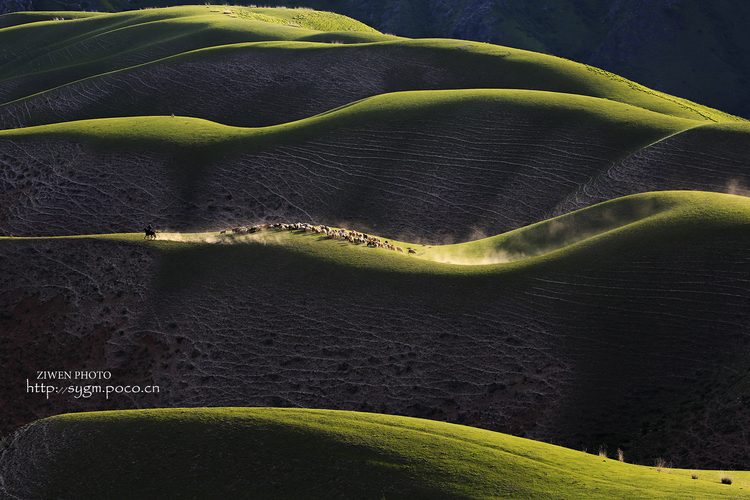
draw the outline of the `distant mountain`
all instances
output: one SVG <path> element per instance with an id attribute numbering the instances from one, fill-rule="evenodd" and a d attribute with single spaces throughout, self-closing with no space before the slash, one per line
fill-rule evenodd
<path id="1" fill-rule="evenodd" d="M 270 0 L 263 5 L 278 6 L 305 6 L 347 15 L 386 33 L 413 38 L 434 37 L 474 40 L 550 54 L 602 68 L 653 88 L 750 119 L 750 33 L 746 28 L 750 22 L 750 4 L 735 0 L 719 0 L 708 2 L 696 0 L 609 0 L 605 2 L 578 0 L 527 0 L 523 2 L 505 2 L 498 0 L 469 0 L 459 3 L 443 0 L 300 0 Z M 184 0 L 88 0 L 79 1 L 42 0 L 1 0 L 0 13 L 27 10 L 56 10 L 60 9 L 114 11 L 203 2 Z"/>

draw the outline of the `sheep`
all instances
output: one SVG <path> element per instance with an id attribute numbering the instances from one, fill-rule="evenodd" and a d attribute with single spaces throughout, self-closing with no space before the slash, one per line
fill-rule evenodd
<path id="1" fill-rule="evenodd" d="M 401 253 L 405 253 L 404 249 L 388 241 L 383 242 L 381 238 L 356 231 L 343 228 L 333 229 L 326 225 L 316 225 L 301 222 L 291 223 L 278 222 L 276 223 L 265 223 L 252 226 L 241 226 L 230 229 L 232 232 L 242 234 L 252 233 L 259 231 L 271 229 L 284 230 L 301 230 L 318 234 L 324 234 L 331 239 L 344 239 L 350 243 L 355 244 L 366 244 L 367 247 L 379 248 L 383 248 Z M 410 247 L 406 249 L 408 254 L 417 254 L 417 251 Z M 154 230 L 153 235 L 147 232 L 147 237 L 156 237 L 156 233 Z M 222 230 L 220 234 L 225 234 L 230 230 Z"/>

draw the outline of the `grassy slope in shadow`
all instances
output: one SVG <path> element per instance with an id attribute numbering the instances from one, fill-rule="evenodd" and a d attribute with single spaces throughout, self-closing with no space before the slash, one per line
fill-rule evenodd
<path id="1" fill-rule="evenodd" d="M 338 131 L 364 126 L 401 115 L 403 124 L 422 118 L 438 118 L 455 114 L 464 115 L 474 109 L 495 109 L 504 113 L 515 113 L 528 118 L 597 129 L 616 137 L 619 144 L 611 151 L 616 155 L 612 160 L 621 159 L 623 154 L 631 153 L 665 137 L 696 126 L 703 122 L 674 117 L 607 100 L 578 95 L 524 90 L 465 89 L 457 90 L 403 92 L 372 97 L 302 120 L 270 127 L 252 128 L 232 127 L 188 117 L 137 117 L 88 120 L 0 131 L 0 139 L 27 139 L 40 140 L 69 139 L 86 142 L 104 150 L 158 150 L 177 155 L 187 171 L 177 177 L 190 184 L 198 172 L 210 168 L 213 158 L 258 151 L 281 144 L 302 143 Z"/>

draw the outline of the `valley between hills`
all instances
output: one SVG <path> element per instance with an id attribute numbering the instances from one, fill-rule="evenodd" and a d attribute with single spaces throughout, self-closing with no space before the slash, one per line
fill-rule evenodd
<path id="1" fill-rule="evenodd" d="M 262 498 L 544 498 L 740 498 L 749 493 L 750 454 L 747 411 L 750 292 L 750 122 L 588 66 L 519 49 L 458 40 L 408 39 L 385 35 L 343 16 L 315 11 L 206 5 L 105 14 L 77 12 L 0 15 L 0 436 L 0 491 L 12 498 L 125 498 L 162 491 L 179 496 L 245 498 L 250 487 Z M 345 228 L 388 240 L 412 253 L 369 247 L 302 229 L 233 233 L 231 228 L 284 222 Z M 38 392 L 30 386 L 106 385 L 140 389 L 129 393 Z M 65 382 L 38 376 L 79 371 L 110 374 L 105 380 Z M 156 239 L 143 238 L 147 223 L 157 229 Z"/>

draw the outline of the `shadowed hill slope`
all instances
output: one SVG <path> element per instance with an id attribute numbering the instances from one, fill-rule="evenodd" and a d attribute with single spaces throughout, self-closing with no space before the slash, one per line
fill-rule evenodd
<path id="1" fill-rule="evenodd" d="M 360 20 L 381 31 L 414 38 L 430 37 L 453 38 L 486 42 L 551 54 L 600 67 L 646 85 L 741 116 L 750 117 L 750 104 L 746 82 L 750 73 L 747 50 L 750 45 L 746 28 L 750 14 L 750 9 L 735 0 L 716 0 L 709 2 L 694 0 L 669 1 L 655 0 L 609 0 L 598 2 L 578 0 L 557 0 L 553 5 L 547 0 L 527 0 L 521 3 L 478 0 L 456 3 L 443 0 L 398 0 L 391 2 L 367 2 L 360 0 L 306 0 L 303 5 L 321 10 L 333 10 Z M 81 4 L 47 0 L 23 0 L 0 0 L 0 11 L 30 8 L 42 10 L 90 8 L 103 11 L 141 8 L 178 3 L 160 0 L 108 0 L 98 7 L 95 0 L 86 8 L 87 0 Z M 288 0 L 279 0 L 269 4 L 296 5 Z"/>
<path id="2" fill-rule="evenodd" d="M 680 117 L 725 121 L 733 117 L 686 100 L 660 93 L 596 68 L 537 53 L 473 42 L 440 40 L 409 40 L 383 35 L 355 21 L 335 14 L 302 10 L 204 6 L 97 15 L 75 20 L 42 21 L 37 13 L 4 16 L 6 28 L 0 29 L 5 61 L 0 66 L 0 120 L 4 128 L 39 125 L 52 122 L 117 116 L 182 114 L 239 126 L 262 126 L 300 119 L 378 93 L 408 90 L 433 90 L 457 88 L 523 88 L 601 97 Z M 48 19 L 62 19 L 62 13 L 48 13 Z"/>
<path id="3" fill-rule="evenodd" d="M 37 418 L 65 411 L 163 406 L 283 406 L 343 409 L 407 415 L 455 422 L 521 435 L 578 449 L 622 448 L 631 462 L 652 464 L 659 455 L 679 466 L 742 469 L 750 462 L 743 436 L 748 423 L 741 399 L 748 383 L 747 298 L 750 294 L 750 206 L 744 197 L 704 193 L 661 193 L 622 199 L 468 246 L 484 245 L 488 253 L 504 240 L 548 250 L 508 264 L 461 266 L 424 260 L 438 249 L 417 246 L 417 257 L 359 246 L 310 234 L 274 231 L 246 238 L 209 234 L 195 237 L 162 235 L 156 243 L 144 243 L 142 237 L 7 239 L 0 241 L 2 327 L 5 332 L 3 367 L 4 430 Z M 28 365 L 65 370 L 111 370 L 114 385 L 160 386 L 160 393 L 81 398 L 25 392 Z M 559 236 L 554 230 L 571 222 L 581 231 L 580 241 L 568 241 L 548 252 Z"/>
<path id="4" fill-rule="evenodd" d="M 750 195 L 750 169 L 748 165 L 748 127 L 712 124 L 687 130 L 644 148 L 620 163 L 615 164 L 581 185 L 569 199 L 559 205 L 551 215 L 559 215 L 575 209 L 633 193 L 664 189 L 703 190 L 743 195 Z"/>
<path id="5" fill-rule="evenodd" d="M 718 121 L 733 120 L 730 116 L 681 99 L 656 92 L 600 70 L 549 56 L 489 45 L 447 40 L 413 40 L 359 44 L 306 43 L 298 40 L 293 42 L 265 42 L 219 46 L 191 52 L 186 50 L 180 55 L 93 76 L 61 85 L 62 80 L 50 83 L 49 72 L 28 74 L 6 80 L 4 85 L 17 87 L 21 93 L 7 93 L 0 108 L 0 125 L 5 129 L 84 119 L 126 116 L 175 114 L 202 118 L 234 126 L 267 126 L 305 118 L 366 97 L 395 91 L 471 88 L 511 88 L 547 91 L 604 98 L 683 118 Z M 147 50 L 129 49 L 142 59 L 153 58 L 153 46 L 148 44 Z M 80 74 L 83 69 L 64 67 L 58 70 L 64 79 Z M 84 63 L 87 73 L 102 71 Z"/>
<path id="6" fill-rule="evenodd" d="M 65 415 L 34 423 L 15 436 L 0 457 L 3 491 L 17 499 L 64 496 L 90 498 L 106 496 L 111 499 L 142 497 L 259 498 L 471 499 L 490 498 L 542 498 L 551 493 L 557 498 L 705 498 L 745 498 L 746 474 L 738 474 L 732 487 L 720 484 L 717 472 L 699 471 L 699 480 L 692 480 L 686 471 L 662 472 L 521 439 L 465 427 L 408 418 L 335 411 L 287 410 L 260 408 L 188 409 Z M 68 480 L 74 470 L 78 481 Z"/>
<path id="7" fill-rule="evenodd" d="M 46 22 L 37 21 L 11 26 L 0 30 L 0 44 L 3 48 L 3 57 L 0 66 L 0 101 L 6 102 L 96 75 L 134 66 L 197 49 L 236 43 L 275 40 L 295 40 L 322 34 L 315 22 L 309 23 L 309 29 L 297 23 L 293 26 L 275 16 L 288 16 L 286 9 L 274 10 L 272 16 L 257 14 L 259 18 L 249 17 L 230 17 L 219 9 L 203 7 L 180 7 L 113 14 L 103 14 L 79 19 L 51 21 L 60 14 L 52 12 Z M 337 28 L 349 35 L 339 38 L 343 42 L 361 33 L 361 41 L 391 39 L 360 23 L 342 16 L 328 15 L 341 20 Z M 307 11 L 290 11 L 293 15 L 305 16 Z M 248 9 L 249 14 L 259 9 Z"/>
<path id="8" fill-rule="evenodd" d="M 736 151 L 731 162 L 717 161 L 715 178 L 664 176 L 672 157 L 655 153 L 645 175 L 638 163 L 660 140 L 699 125 L 737 120 L 711 109 L 648 89 L 598 69 L 548 56 L 481 44 L 440 40 L 394 40 L 340 16 L 292 9 L 215 8 L 203 6 L 92 16 L 74 20 L 38 22 L 38 14 L 12 16 L 0 32 L 7 58 L 0 70 L 5 100 L 21 99 L 0 106 L 0 119 L 7 128 L 60 121 L 57 127 L 3 131 L 0 135 L 3 170 L 0 216 L 0 235 L 58 235 L 132 231 L 150 222 L 165 230 L 198 231 L 267 220 L 342 221 L 386 236 L 433 242 L 458 241 L 512 229 L 598 201 L 642 191 L 684 188 L 721 191 L 742 184 L 747 167 L 740 158 L 746 146 L 746 125 L 717 130 Z M 191 119 L 132 116 L 131 120 L 70 122 L 82 118 L 176 112 L 243 125 L 276 124 L 265 128 L 237 129 Z M 669 142 L 684 148 L 676 153 L 700 163 L 702 142 Z M 348 41 L 385 40 L 377 43 L 321 44 L 302 40 L 334 40 L 341 34 Z M 426 89 L 421 93 L 384 91 Z M 439 89 L 465 87 L 464 92 Z"/>
<path id="9" fill-rule="evenodd" d="M 337 15 L 290 9 L 215 8 L 203 6 L 93 16 L 67 21 L 38 22 L 39 14 L 10 16 L 0 34 L 6 54 L 0 73 L 6 89 L 0 117 L 4 127 L 24 127 L 0 133 L 1 184 L 0 235 L 59 235 L 133 231 L 149 222 L 178 231 L 199 231 L 262 221 L 291 220 L 343 222 L 388 236 L 430 242 L 462 241 L 515 228 L 613 197 L 651 190 L 688 189 L 723 191 L 742 188 L 747 167 L 742 158 L 747 142 L 745 122 L 711 132 L 735 151 L 731 159 L 712 159 L 714 176 L 700 176 L 704 142 L 670 137 L 700 125 L 738 120 L 717 111 L 654 91 L 598 69 L 539 54 L 468 42 L 439 40 L 395 40 Z M 672 154 L 695 164 L 694 175 L 665 175 L 673 161 Z M 69 121 L 83 118 L 160 114 L 179 117 L 132 116 L 131 120 Z M 677 146 L 663 155 L 659 140 Z M 340 38 L 352 44 L 313 43 L 309 40 L 334 42 Z M 640 158 L 648 158 L 649 168 L 644 174 Z M 215 123 L 196 121 L 194 117 L 215 119 Z M 231 124 L 268 127 L 233 128 Z M 55 127 L 27 127 L 47 123 Z"/>
<path id="10" fill-rule="evenodd" d="M 690 466 L 749 468 L 743 396 L 747 389 L 750 208 L 746 198 L 710 193 L 647 193 L 590 207 L 591 203 L 645 191 L 681 189 L 743 193 L 748 173 L 749 125 L 721 112 L 653 91 L 601 70 L 538 54 L 464 42 L 395 40 L 337 17 L 305 11 L 201 7 L 36 23 L 38 15 L 3 20 L 0 117 L 10 129 L 0 130 L 0 236 L 59 236 L 102 233 L 102 237 L 12 238 L 0 240 L 0 318 L 2 367 L 2 430 L 12 430 L 41 416 L 76 410 L 168 406 L 299 406 L 371 411 L 447 420 L 527 436 L 575 448 L 622 447 L 633 461 L 651 461 L 660 456 Z M 353 245 L 312 234 L 270 231 L 247 239 L 214 233 L 183 237 L 173 232 L 215 231 L 240 225 L 295 220 L 352 228 L 415 247 L 417 256 Z M 28 389 L 37 370 L 109 370 L 121 386 L 159 385 L 160 392 L 108 398 L 41 394 Z M 144 243 L 142 235 L 103 235 L 137 231 L 150 222 L 158 228 L 160 241 Z M 201 95 L 235 88 L 238 96 L 202 101 Z M 486 235 L 498 236 L 453 247 L 434 247 L 435 243 L 474 240 Z M 174 105 L 194 116 L 169 116 Z M 25 53 L 30 38 L 40 43 Z"/>
<path id="11" fill-rule="evenodd" d="M 495 234 L 540 220 L 591 178 L 653 142 L 696 125 L 695 121 L 676 118 L 599 98 L 519 90 L 463 90 L 397 93 L 374 97 L 304 121 L 260 129 L 233 128 L 181 117 L 100 120 L 0 131 L 0 157 L 7 167 L 0 224 L 5 235 L 51 235 L 128 232 L 151 222 L 163 229 L 182 231 L 207 230 L 256 222 L 299 219 L 310 223 L 346 221 L 355 227 L 389 237 L 424 241 L 465 240 L 473 234 Z M 671 188 L 666 182 L 657 189 Z"/>

